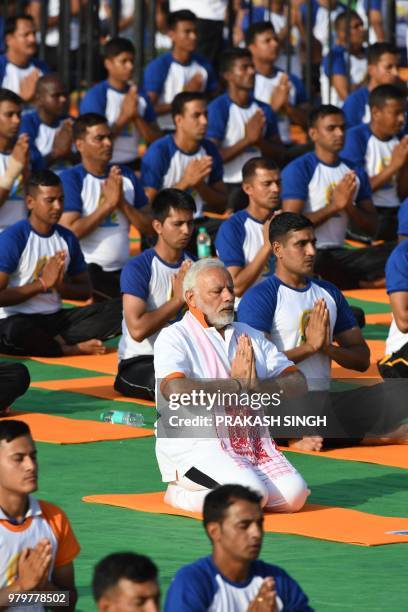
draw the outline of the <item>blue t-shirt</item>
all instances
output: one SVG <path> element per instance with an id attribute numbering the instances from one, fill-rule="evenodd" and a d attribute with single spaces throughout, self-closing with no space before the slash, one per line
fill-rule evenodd
<path id="1" fill-rule="evenodd" d="M 235 612 L 247 610 L 250 603 L 256 597 L 265 578 L 274 577 L 276 588 L 277 611 L 289 612 L 313 612 L 308 603 L 308 599 L 296 581 L 292 578 L 280 567 L 258 560 L 251 563 L 248 578 L 244 583 L 234 583 L 221 574 L 210 555 L 178 570 L 168 590 L 164 607 L 164 612 L 205 612 L 210 609 L 214 612 Z"/>
<path id="2" fill-rule="evenodd" d="M 404 236 L 408 237 L 408 197 L 402 203 L 398 212 L 398 233 L 400 236 Z"/>
<path id="3" fill-rule="evenodd" d="M 210 185 L 223 180 L 223 166 L 222 159 L 215 144 L 207 139 L 199 141 L 196 152 L 190 153 L 181 150 L 176 144 L 173 135 L 169 134 L 157 140 L 150 145 L 142 159 L 142 183 L 144 187 L 150 187 L 158 190 L 172 187 L 181 180 L 189 163 L 194 159 L 200 159 L 205 156 L 210 156 L 213 160 L 211 172 L 205 182 Z M 202 217 L 205 202 L 195 188 L 187 190 L 194 198 L 196 205 L 195 218 Z"/>
<path id="4" fill-rule="evenodd" d="M 369 106 L 368 107 L 369 92 L 367 87 L 360 87 L 348 95 L 345 101 L 342 109 L 346 120 L 346 126 L 349 128 L 364 123 L 369 123 L 371 116 Z"/>
<path id="5" fill-rule="evenodd" d="M 202 91 L 209 94 L 213 94 L 217 87 L 217 79 L 213 68 L 207 59 L 196 53 L 192 53 L 190 61 L 185 64 L 182 64 L 173 58 L 172 52 L 168 52 L 161 55 L 149 63 L 145 68 L 143 86 L 145 91 L 149 93 L 155 93 L 158 97 L 158 103 L 163 104 L 171 104 L 174 98 L 179 92 L 183 91 L 185 86 L 196 74 L 200 74 L 202 78 Z M 158 122 L 161 129 L 168 130 L 174 129 L 174 124 L 170 113 L 166 113 L 158 117 Z"/>
<path id="6" fill-rule="evenodd" d="M 247 290 L 238 306 L 238 320 L 270 335 L 272 341 L 280 352 L 284 352 L 292 349 L 306 342 L 305 330 L 310 313 L 318 299 L 324 299 L 329 312 L 330 334 L 330 342 L 339 334 L 357 326 L 356 320 L 350 307 L 342 294 L 335 285 L 327 281 L 321 280 L 308 279 L 304 288 L 298 289 L 288 286 L 275 275 L 267 278 L 262 282 Z M 323 390 L 329 388 L 331 376 L 331 363 L 329 357 L 321 353 L 316 353 L 296 364 L 305 376 L 310 390 Z"/>
<path id="7" fill-rule="evenodd" d="M 20 287 L 33 282 L 38 278 L 48 259 L 61 250 L 66 252 L 65 273 L 71 276 L 76 276 L 87 268 L 76 236 L 68 229 L 58 224 L 53 226 L 49 234 L 40 234 L 35 231 L 28 220 L 22 220 L 8 227 L 0 235 L 0 271 L 9 275 L 8 287 Z M 30 314 L 48 314 L 58 311 L 61 306 L 60 297 L 56 290 L 50 288 L 47 292 L 38 294 L 23 302 L 9 306 L 0 307 L 0 319 L 19 313 Z"/>
<path id="8" fill-rule="evenodd" d="M 314 212 L 329 205 L 334 187 L 346 173 L 352 170 L 357 174 L 357 187 L 354 199 L 357 204 L 366 200 L 371 200 L 372 195 L 368 176 L 364 169 L 341 157 L 332 165 L 327 164 L 320 160 L 314 152 L 309 152 L 288 164 L 282 172 L 282 201 L 295 199 L 304 201 L 304 213 Z M 342 247 L 343 245 L 348 222 L 348 215 L 342 211 L 318 226 L 315 230 L 318 248 Z"/>
<path id="9" fill-rule="evenodd" d="M 397 245 L 397 246 L 392 252 L 386 264 L 385 270 L 386 284 L 386 289 L 388 294 L 400 292 L 408 294 L 408 239 L 405 239 Z M 393 317 L 386 342 L 386 355 L 391 354 L 399 350 L 408 343 L 408 333 L 401 332 Z"/>
<path id="10" fill-rule="evenodd" d="M 68 116 L 60 117 L 54 124 L 50 125 L 43 123 L 37 111 L 32 111 L 23 114 L 20 127 L 20 133 L 25 133 L 29 135 L 30 151 L 30 159 L 32 170 L 40 170 L 46 167 L 45 157 L 51 153 L 53 147 L 55 135 L 62 123 Z M 51 166 L 54 171 L 60 171 L 70 165 L 63 160 L 60 160 Z"/>
<path id="11" fill-rule="evenodd" d="M 129 88 L 122 90 L 118 90 L 111 86 L 107 80 L 98 83 L 88 90 L 81 102 L 80 107 L 80 113 L 82 114 L 94 112 L 100 114 L 106 117 L 110 125 L 114 125 L 120 114 L 123 100 Z M 131 122 L 123 126 L 122 130 L 115 136 L 113 153 L 111 163 L 124 163 L 132 161 L 138 156 L 138 149 L 140 141 L 140 135 L 133 122 Z M 155 121 L 156 117 L 150 98 L 142 91 L 138 90 L 138 115 L 147 122 L 151 123 Z"/>
<path id="12" fill-rule="evenodd" d="M 120 270 L 129 258 L 129 221 L 122 211 L 116 209 L 89 234 L 81 239 L 81 247 L 84 253 L 86 262 L 97 264 L 107 272 Z M 60 176 L 64 191 L 64 212 L 76 212 L 85 217 L 93 213 L 101 204 L 104 197 L 102 187 L 108 175 L 110 166 L 108 166 L 103 176 L 96 176 L 86 171 L 82 163 L 62 172 Z M 140 182 L 128 167 L 120 165 L 123 181 L 123 194 L 126 201 L 136 208 L 141 208 L 147 204 L 147 199 Z"/>
<path id="13" fill-rule="evenodd" d="M 251 97 L 247 106 L 243 107 L 232 101 L 228 94 L 223 94 L 212 101 L 208 107 L 208 124 L 207 137 L 218 141 L 222 148 L 231 146 L 245 137 L 246 123 L 260 108 L 266 119 L 263 136 L 266 139 L 279 135 L 276 115 L 267 104 Z M 228 162 L 224 163 L 224 181 L 228 183 L 239 183 L 242 179 L 242 168 L 246 161 L 257 155 L 261 155 L 260 149 L 253 145 L 247 147 L 243 152 Z"/>

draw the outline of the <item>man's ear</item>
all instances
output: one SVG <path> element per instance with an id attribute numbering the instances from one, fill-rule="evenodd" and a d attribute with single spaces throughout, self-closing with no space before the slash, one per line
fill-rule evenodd
<path id="1" fill-rule="evenodd" d="M 196 302 L 195 295 L 194 291 L 190 289 L 191 290 L 187 290 L 185 294 L 185 300 L 188 307 L 192 306 L 194 308 L 198 307 L 197 306 Z"/>
<path id="2" fill-rule="evenodd" d="M 206 529 L 209 536 L 212 542 L 217 542 L 220 536 L 221 528 L 221 527 L 220 523 L 216 522 L 211 522 L 206 525 Z"/>
<path id="3" fill-rule="evenodd" d="M 251 188 L 252 186 L 250 183 L 246 182 L 242 182 L 242 184 L 241 186 L 243 191 L 249 196 L 251 192 Z"/>
<path id="4" fill-rule="evenodd" d="M 276 240 L 272 242 L 272 246 L 273 254 L 274 254 L 276 258 L 281 258 L 282 246 L 282 244 Z"/>
<path id="5" fill-rule="evenodd" d="M 162 232 L 162 223 L 157 219 L 153 219 L 152 222 L 152 226 L 157 235 L 160 235 Z"/>
<path id="6" fill-rule="evenodd" d="M 316 141 L 316 128 L 314 127 L 310 127 L 308 130 L 308 134 L 311 140 L 314 142 Z"/>
<path id="7" fill-rule="evenodd" d="M 33 203 L 34 199 L 32 195 L 28 194 L 26 196 L 26 202 L 27 208 L 31 211 L 33 207 Z"/>

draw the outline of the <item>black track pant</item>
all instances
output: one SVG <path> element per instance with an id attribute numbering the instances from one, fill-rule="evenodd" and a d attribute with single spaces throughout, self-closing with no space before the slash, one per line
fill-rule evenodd
<path id="1" fill-rule="evenodd" d="M 53 357 L 62 356 L 61 344 L 55 339 L 56 335 L 62 337 L 67 345 L 72 345 L 92 339 L 106 340 L 121 334 L 122 314 L 122 300 L 118 298 L 88 306 L 69 309 L 62 309 L 55 313 L 49 314 L 18 314 L 0 320 L 0 352 L 13 355 L 27 355 Z"/>
<path id="2" fill-rule="evenodd" d="M 154 401 L 155 397 L 155 377 L 153 361 L 153 356 L 139 356 L 119 361 L 118 373 L 114 385 L 115 390 L 126 396 Z"/>
<path id="3" fill-rule="evenodd" d="M 29 372 L 26 366 L 22 364 L 1 362 L 0 365 L 0 412 L 10 406 L 15 400 L 26 392 L 30 384 L 30 377 Z"/>

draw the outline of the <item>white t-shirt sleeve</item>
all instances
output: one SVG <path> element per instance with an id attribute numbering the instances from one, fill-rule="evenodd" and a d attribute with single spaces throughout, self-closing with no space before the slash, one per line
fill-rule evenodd
<path id="1" fill-rule="evenodd" d="M 187 377 L 191 376 L 191 368 L 186 350 L 183 344 L 183 338 L 178 328 L 177 324 L 162 329 L 154 345 L 154 365 L 156 380 L 161 380 L 169 377 L 175 374 Z"/>

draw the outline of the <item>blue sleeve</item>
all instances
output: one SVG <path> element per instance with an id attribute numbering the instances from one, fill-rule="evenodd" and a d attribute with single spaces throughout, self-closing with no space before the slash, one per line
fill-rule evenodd
<path id="1" fill-rule="evenodd" d="M 145 100 L 146 104 L 145 110 L 143 115 L 143 119 L 147 122 L 149 123 L 153 123 L 156 119 L 156 114 L 154 110 L 153 105 L 148 95 L 143 93 L 140 93 L 141 97 Z"/>
<path id="2" fill-rule="evenodd" d="M 372 200 L 372 192 L 369 179 L 367 172 L 360 166 L 358 166 L 354 169 L 360 181 L 360 186 L 357 194 L 356 201 L 357 203 L 361 202 L 365 200 Z"/>
<path id="3" fill-rule="evenodd" d="M 277 284 L 270 279 L 268 279 L 249 289 L 245 292 L 239 304 L 237 316 L 239 322 L 245 323 L 258 330 L 264 332 L 269 333 L 271 332 L 277 301 Z"/>
<path id="4" fill-rule="evenodd" d="M 308 598 L 299 585 L 290 575 L 286 573 L 283 569 L 279 568 L 279 573 L 275 577 L 277 589 L 277 593 L 282 600 L 285 612 L 313 612 L 313 609 L 309 605 Z"/>
<path id="5" fill-rule="evenodd" d="M 82 214 L 83 208 L 83 203 L 81 195 L 82 185 L 82 181 L 78 173 L 73 169 L 69 169 L 62 172 L 60 176 L 63 185 L 64 197 L 64 212 L 78 212 Z"/>
<path id="6" fill-rule="evenodd" d="M 283 170 L 281 174 L 282 184 L 282 192 L 281 196 L 283 202 L 288 199 L 296 199 L 306 201 L 308 196 L 308 189 L 311 178 L 305 159 L 300 158 L 288 164 Z"/>
<path id="7" fill-rule="evenodd" d="M 333 331 L 334 336 L 335 336 L 354 327 L 358 326 L 356 319 L 349 305 L 340 290 L 330 282 L 321 280 L 316 280 L 315 282 L 329 293 L 335 301 L 337 310 L 336 316 L 336 320 Z"/>
<path id="8" fill-rule="evenodd" d="M 134 200 L 132 204 L 136 208 L 141 208 L 148 204 L 148 199 L 143 189 L 141 182 L 131 170 L 125 166 L 120 166 L 123 176 L 131 180 L 134 190 Z"/>
<path id="9" fill-rule="evenodd" d="M 228 120 L 229 110 L 229 105 L 223 95 L 222 97 L 217 98 L 210 103 L 208 107 L 208 121 L 207 138 L 212 138 L 222 142 L 224 139 Z"/>
<path id="10" fill-rule="evenodd" d="M 80 104 L 80 114 L 93 113 L 97 113 L 105 116 L 106 108 L 106 88 L 102 89 L 102 86 L 96 85 L 89 90 L 85 95 L 82 100 Z"/>
<path id="11" fill-rule="evenodd" d="M 364 115 L 364 107 L 361 115 L 360 107 L 356 103 L 356 98 L 353 93 L 346 98 L 343 107 L 343 111 L 345 118 L 347 128 L 351 128 L 360 124 Z"/>
<path id="12" fill-rule="evenodd" d="M 366 13 L 368 12 L 368 8 L 370 8 L 370 11 L 382 11 L 382 0 L 365 0 L 364 2 L 364 6 Z"/>
<path id="13" fill-rule="evenodd" d="M 207 612 L 214 597 L 214 586 L 207 580 L 203 580 L 203 576 L 193 571 L 190 568 L 186 567 L 179 570 L 170 585 L 166 598 L 164 606 L 164 612 Z"/>
<path id="14" fill-rule="evenodd" d="M 171 53 L 167 53 L 149 63 L 146 67 L 144 73 L 143 89 L 147 92 L 153 92 L 159 95 L 162 93 L 164 83 L 166 79 L 172 60 Z"/>
<path id="15" fill-rule="evenodd" d="M 386 278 L 386 288 L 388 294 L 395 292 L 408 292 L 408 241 L 404 241 L 399 245 L 397 246 L 391 254 L 386 264 L 385 272 Z"/>
<path id="16" fill-rule="evenodd" d="M 18 267 L 21 255 L 26 245 L 31 230 L 28 221 L 20 221 L 19 223 L 8 227 L 0 234 L 0 272 L 3 272 L 7 274 L 12 274 Z"/>
<path id="17" fill-rule="evenodd" d="M 261 108 L 264 113 L 266 119 L 266 123 L 265 138 L 270 138 L 276 135 L 279 135 L 278 124 L 276 115 L 268 105 L 262 103 L 260 104 Z"/>
<path id="18" fill-rule="evenodd" d="M 2 85 L 2 83 L 4 79 L 6 68 L 7 63 L 7 59 L 5 55 L 1 55 L 0 58 L 0 88 Z"/>
<path id="19" fill-rule="evenodd" d="M 341 49 L 334 49 L 330 52 L 324 57 L 322 65 L 326 76 L 329 76 L 329 57 L 330 55 L 332 64 L 331 67 L 332 75 L 340 75 L 347 76 L 347 64 L 346 64 L 344 51 Z"/>
<path id="20" fill-rule="evenodd" d="M 203 144 L 206 151 L 208 155 L 212 156 L 213 162 L 211 172 L 209 176 L 208 183 L 211 184 L 216 183 L 223 180 L 223 162 L 220 154 L 217 148 L 213 142 L 206 140 Z"/>
<path id="21" fill-rule="evenodd" d="M 75 276 L 84 272 L 87 268 L 86 264 L 80 245 L 78 238 L 71 231 L 64 227 L 58 226 L 58 230 L 67 242 L 70 256 L 70 262 L 68 267 L 67 272 L 69 276 Z"/>
<path id="22" fill-rule="evenodd" d="M 226 267 L 233 266 L 245 267 L 245 257 L 243 249 L 243 244 L 245 240 L 245 229 L 243 224 L 233 215 L 230 219 L 223 222 L 219 228 L 215 240 L 215 245 L 218 257 L 219 257 Z"/>
<path id="23" fill-rule="evenodd" d="M 406 198 L 399 208 L 398 215 L 398 234 L 401 236 L 408 236 L 408 198 Z"/>
<path id="24" fill-rule="evenodd" d="M 293 84 L 295 88 L 296 93 L 295 96 L 295 103 L 296 105 L 303 104 L 308 101 L 307 100 L 307 96 L 305 87 L 301 79 L 300 79 L 295 75 L 290 75 L 290 79 Z"/>
<path id="25" fill-rule="evenodd" d="M 145 301 L 147 301 L 149 294 L 149 286 L 151 275 L 151 266 L 152 256 L 149 256 L 147 251 L 126 263 L 121 273 L 120 280 L 121 294 L 129 294 L 139 298 Z"/>
<path id="26" fill-rule="evenodd" d="M 351 161 L 355 164 L 365 167 L 365 158 L 367 147 L 367 140 L 362 132 L 359 128 L 353 128 L 346 131 L 346 136 L 345 145 L 341 154 L 347 159 Z"/>
<path id="27" fill-rule="evenodd" d="M 169 164 L 169 157 L 166 149 L 159 140 L 155 142 L 147 150 L 142 158 L 141 169 L 141 179 L 143 187 L 150 187 L 158 190 L 162 189 L 164 177 L 167 171 Z"/>
<path id="28" fill-rule="evenodd" d="M 36 171 L 41 170 L 46 168 L 46 163 L 44 158 L 36 146 L 34 144 L 30 146 L 29 158 L 30 156 L 30 167 L 31 171 Z"/>
<path id="29" fill-rule="evenodd" d="M 207 76 L 206 93 L 210 93 L 210 94 L 214 93 L 217 89 L 218 85 L 218 81 L 216 75 L 216 74 L 212 65 L 208 63 L 205 64 L 205 68 L 207 71 Z"/>
<path id="30" fill-rule="evenodd" d="M 32 60 L 32 61 L 35 67 L 41 70 L 43 74 L 44 75 L 49 74 L 51 71 L 48 65 L 43 61 L 38 59 L 37 59 Z"/>

